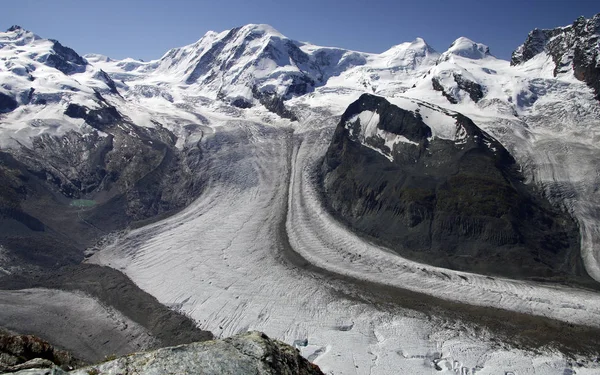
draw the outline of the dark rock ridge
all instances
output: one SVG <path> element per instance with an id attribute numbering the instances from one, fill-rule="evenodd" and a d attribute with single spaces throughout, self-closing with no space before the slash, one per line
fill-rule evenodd
<path id="1" fill-rule="evenodd" d="M 57 368 L 53 368 L 54 374 L 88 375 L 119 374 L 149 374 L 182 375 L 187 374 L 220 375 L 254 374 L 259 375 L 324 375 L 319 367 L 311 363 L 300 355 L 298 350 L 280 341 L 271 339 L 263 333 L 257 332 L 249 332 L 224 339 L 165 348 L 150 352 L 136 353 L 99 364 L 67 372 Z M 34 375 L 46 374 L 48 370 L 40 369 Z M 27 374 L 32 375 L 32 372 L 22 372 L 23 375 Z"/>
<path id="2" fill-rule="evenodd" d="M 481 85 L 475 82 L 469 80 L 465 78 L 459 73 L 453 73 L 453 77 L 459 88 L 459 89 L 463 90 L 468 93 L 471 99 L 476 103 L 483 98 L 484 94 L 483 89 Z"/>
<path id="3" fill-rule="evenodd" d="M 432 83 L 432 88 L 437 91 L 441 92 L 444 97 L 452 104 L 457 104 L 458 100 L 453 96 L 449 93 L 448 93 L 440 82 L 438 78 L 434 77 L 431 79 Z"/>
<path id="4" fill-rule="evenodd" d="M 466 78 L 462 74 L 454 72 L 453 74 L 453 78 L 457 85 L 458 89 L 463 91 L 467 93 L 472 100 L 477 103 L 484 97 L 484 89 L 481 85 Z M 432 84 L 432 88 L 437 91 L 441 92 L 444 97 L 452 104 L 457 104 L 459 101 L 459 99 L 445 88 L 437 77 L 431 78 Z"/>
<path id="5" fill-rule="evenodd" d="M 297 117 L 293 112 L 286 108 L 283 98 L 279 96 L 275 93 L 269 92 L 261 92 L 257 89 L 253 89 L 253 96 L 268 110 L 278 115 L 283 118 L 286 118 L 292 121 L 297 121 Z"/>
<path id="6" fill-rule="evenodd" d="M 116 84 L 113 80 L 107 73 L 102 70 L 99 70 L 93 77 L 103 82 L 108 86 L 109 90 L 110 93 L 119 95 L 119 93 Z"/>
<path id="7" fill-rule="evenodd" d="M 52 53 L 47 55 L 45 63 L 49 66 L 53 67 L 68 75 L 85 71 L 87 61 L 84 59 L 72 49 L 61 44 L 56 40 L 50 40 L 54 43 L 52 47 Z"/>
<path id="8" fill-rule="evenodd" d="M 523 178 L 513 158 L 501 144 L 480 129 L 468 118 L 456 113 L 445 113 L 455 119 L 456 133 L 460 137 L 455 141 L 431 137 L 431 128 L 425 124 L 420 114 L 399 108 L 380 97 L 364 94 L 345 111 L 337 128 L 323 162 L 321 176 L 325 203 L 337 217 L 368 237 L 393 249 L 400 255 L 437 266 L 486 274 L 522 278 L 550 278 L 593 284 L 584 269 L 579 252 L 579 237 L 577 225 L 569 215 L 553 207 L 530 187 L 523 184 Z M 383 140 L 366 140 L 368 148 L 357 139 L 364 126 L 356 115 L 363 111 L 377 112 L 380 119 L 377 128 L 402 136 L 417 144 L 403 142 L 395 144 L 392 150 L 383 145 Z M 393 162 L 380 154 L 392 155 Z"/>
<path id="9" fill-rule="evenodd" d="M 536 29 L 530 32 L 524 44 L 517 48 L 512 54 L 511 65 L 521 64 L 531 59 L 540 53 L 545 52 L 552 57 L 555 64 L 554 75 L 558 74 L 572 68 L 576 78 L 584 82 L 595 91 L 596 99 L 600 100 L 600 13 L 588 20 L 581 16 L 570 26 L 547 30 Z"/>

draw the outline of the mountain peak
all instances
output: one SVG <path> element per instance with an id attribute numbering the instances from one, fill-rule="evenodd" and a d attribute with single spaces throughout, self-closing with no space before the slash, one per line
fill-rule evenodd
<path id="1" fill-rule="evenodd" d="M 285 38 L 285 36 L 273 27 L 267 24 L 248 24 L 238 28 L 241 31 L 250 34 L 266 35 L 270 36 L 274 36 L 282 38 Z"/>
<path id="2" fill-rule="evenodd" d="M 535 29 L 530 32 L 525 42 L 514 51 L 511 58 L 511 65 L 517 65 L 527 62 L 539 54 L 546 53 L 552 60 L 555 66 L 553 72 L 554 76 L 563 73 L 572 72 L 577 79 L 583 81 L 595 91 L 596 97 L 600 101 L 600 67 L 597 63 L 600 59 L 600 53 L 598 47 L 598 41 L 600 37 L 600 12 L 589 19 L 580 17 L 574 21 L 572 25 L 550 29 Z"/>
<path id="3" fill-rule="evenodd" d="M 423 38 L 419 37 L 417 37 L 411 42 L 410 43 L 411 45 L 418 46 L 429 46 L 429 45 Z"/>
<path id="4" fill-rule="evenodd" d="M 489 49 L 487 45 L 481 43 L 477 43 L 466 37 L 461 36 L 452 43 L 449 48 L 444 54 L 446 56 L 446 60 L 451 55 L 455 55 L 467 58 L 474 59 L 482 59 L 486 57 L 491 56 Z"/>
<path id="5" fill-rule="evenodd" d="M 414 41 L 409 42 L 405 42 L 394 46 L 392 47 L 388 50 L 383 53 L 390 53 L 391 51 L 400 50 L 404 50 L 408 49 L 415 50 L 426 50 L 433 51 L 433 50 L 429 44 L 423 39 L 424 38 L 418 37 L 413 40 Z"/>
<path id="6" fill-rule="evenodd" d="M 22 30 L 24 29 L 20 26 L 18 25 L 14 25 L 12 26 L 8 29 L 7 30 L 6 32 L 12 32 Z"/>

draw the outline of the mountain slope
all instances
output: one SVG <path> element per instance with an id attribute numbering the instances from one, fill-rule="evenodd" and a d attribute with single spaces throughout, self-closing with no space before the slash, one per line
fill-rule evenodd
<path id="1" fill-rule="evenodd" d="M 410 100 L 393 100 L 399 107 L 380 97 L 365 94 L 349 106 L 339 123 L 323 164 L 325 197 L 330 206 L 344 221 L 404 256 L 441 267 L 518 278 L 577 278 L 590 283 L 580 258 L 577 226 L 568 214 L 552 208 L 539 193 L 527 188 L 513 158 L 503 146 L 464 116 Z"/>
<path id="2" fill-rule="evenodd" d="M 536 29 L 531 32 L 525 42 L 514 51 L 511 60 L 512 65 L 522 64 L 534 58 L 540 54 L 545 54 L 551 57 L 555 66 L 553 72 L 554 76 L 565 73 L 572 72 L 577 79 L 583 81 L 595 91 L 596 99 L 600 101 L 600 53 L 599 49 L 600 37 L 600 13 L 589 20 L 582 17 L 578 18 L 572 25 L 555 29 L 545 30 Z"/>

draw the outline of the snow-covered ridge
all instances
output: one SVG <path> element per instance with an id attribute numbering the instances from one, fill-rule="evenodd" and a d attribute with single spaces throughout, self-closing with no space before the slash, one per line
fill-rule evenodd
<path id="1" fill-rule="evenodd" d="M 489 47 L 483 44 L 475 42 L 465 37 L 460 37 L 454 41 L 446 52 L 442 56 L 442 60 L 447 60 L 451 55 L 455 55 L 467 58 L 474 59 L 482 59 L 491 56 L 490 52 Z"/>
<path id="2" fill-rule="evenodd" d="M 371 54 L 330 47 L 323 47 L 288 39 L 270 26 L 252 24 L 219 33 L 209 32 L 198 41 L 190 45 L 170 50 L 160 59 L 144 63 L 129 59 L 113 61 L 104 57 L 90 56 L 90 60 L 115 77 L 122 79 L 129 85 L 137 81 L 144 81 L 156 84 L 166 82 L 173 85 L 182 85 L 210 98 L 223 100 L 238 106 L 252 106 L 259 104 L 261 94 L 272 93 L 287 99 L 305 94 L 338 79 L 356 81 L 353 77 L 366 76 L 381 77 L 383 81 L 397 80 L 401 76 L 412 76 L 434 65 L 439 56 L 423 39 L 419 38 L 412 42 L 399 44 L 380 54 Z M 361 79 L 356 83 L 362 87 L 368 84 L 366 80 Z"/>

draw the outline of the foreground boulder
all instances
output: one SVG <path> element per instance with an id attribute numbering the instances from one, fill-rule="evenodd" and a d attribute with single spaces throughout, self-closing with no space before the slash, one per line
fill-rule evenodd
<path id="1" fill-rule="evenodd" d="M 75 358 L 68 352 L 55 348 L 47 342 L 37 337 L 30 335 L 14 335 L 8 332 L 0 331 L 0 373 L 13 372 L 19 370 L 35 368 L 51 368 L 55 366 L 60 366 L 66 368 L 71 368 L 82 364 Z"/>
<path id="2" fill-rule="evenodd" d="M 271 339 L 261 332 L 249 332 L 224 339 L 165 348 L 150 352 L 142 353 L 137 353 L 100 364 L 68 372 L 73 375 L 132 374 L 266 374 L 288 375 L 297 374 L 302 375 L 323 374 L 318 367 L 301 356 L 298 350 L 282 342 Z M 56 368 L 18 371 L 14 374 L 29 374 L 33 375 L 50 374 L 64 374 L 68 373 Z"/>

